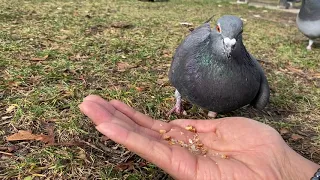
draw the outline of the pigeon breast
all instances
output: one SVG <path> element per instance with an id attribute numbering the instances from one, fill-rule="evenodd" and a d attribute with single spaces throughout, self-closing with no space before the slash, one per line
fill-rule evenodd
<path id="1" fill-rule="evenodd" d="M 297 16 L 296 22 L 298 27 L 301 32 L 311 39 L 314 39 L 320 37 L 320 0 L 303 0 L 301 8 L 298 15 Z"/>

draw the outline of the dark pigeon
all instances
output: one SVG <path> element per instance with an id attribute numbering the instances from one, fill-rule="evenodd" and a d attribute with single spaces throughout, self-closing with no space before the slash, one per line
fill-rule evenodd
<path id="1" fill-rule="evenodd" d="M 307 47 L 308 51 L 312 49 L 312 45 L 314 40 L 320 37 L 320 0 L 302 0 L 302 4 L 298 15 L 297 16 L 296 21 L 298 28 L 303 34 L 309 38 L 309 43 Z"/>
<path id="2" fill-rule="evenodd" d="M 211 29 L 208 21 L 190 33 L 177 48 L 172 61 L 169 73 L 169 78 L 171 83 L 176 89 L 175 94 L 176 100 L 176 104 L 172 110 L 167 113 L 170 114 L 174 111 L 179 114 L 183 111 L 181 104 L 181 98 L 184 98 L 192 103 L 210 111 L 208 116 L 214 116 L 218 113 L 223 113 L 232 111 L 249 104 L 253 105 L 256 109 L 261 109 L 265 107 L 269 100 L 269 86 L 264 72 L 255 58 L 248 53 L 242 41 L 243 22 L 237 16 L 225 15 L 218 20 L 215 28 Z"/>
<path id="3" fill-rule="evenodd" d="M 280 0 L 279 3 L 280 7 L 284 7 L 286 9 L 292 8 L 294 4 L 294 3 L 298 3 L 301 1 L 299 0 Z"/>

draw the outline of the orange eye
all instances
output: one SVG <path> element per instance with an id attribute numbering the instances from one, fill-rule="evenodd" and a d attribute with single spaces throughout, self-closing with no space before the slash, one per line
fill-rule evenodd
<path id="1" fill-rule="evenodd" d="M 217 24 L 216 29 L 219 33 L 221 33 L 221 29 L 219 25 L 218 26 Z"/>

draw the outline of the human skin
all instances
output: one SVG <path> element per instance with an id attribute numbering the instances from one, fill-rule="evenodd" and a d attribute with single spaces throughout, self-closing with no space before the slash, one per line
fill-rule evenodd
<path id="1" fill-rule="evenodd" d="M 153 119 L 146 115 L 135 110 L 122 102 L 117 100 L 107 101 L 98 96 L 90 95 L 84 99 L 79 106 L 81 111 L 92 120 L 95 125 L 97 130 L 114 141 L 127 147 L 130 151 L 134 152 L 141 157 L 153 163 L 176 179 L 197 179 L 201 180 L 208 179 L 244 179 L 248 180 L 253 179 L 286 179 L 295 180 L 310 179 L 320 166 L 308 160 L 301 156 L 289 147 L 283 140 L 277 131 L 269 126 L 254 120 L 240 117 L 233 117 L 210 120 L 198 120 L 182 119 L 174 120 L 168 123 L 158 120 Z M 197 155 L 178 145 L 171 145 L 166 141 L 162 139 L 163 135 L 167 135 L 175 139 L 183 141 L 187 143 L 189 138 L 193 136 L 194 132 L 187 131 L 184 127 L 191 125 L 196 128 L 198 136 L 200 140 L 208 150 L 205 156 L 203 154 Z M 160 134 L 159 130 L 165 130 L 166 134 Z M 229 158 L 223 158 L 218 155 L 225 155 Z"/>

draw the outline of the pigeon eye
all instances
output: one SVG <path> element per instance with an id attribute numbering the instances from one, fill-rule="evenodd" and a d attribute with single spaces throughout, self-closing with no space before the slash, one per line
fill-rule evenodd
<path id="1" fill-rule="evenodd" d="M 218 26 L 217 24 L 216 29 L 219 33 L 221 33 L 221 29 L 219 25 Z"/>

